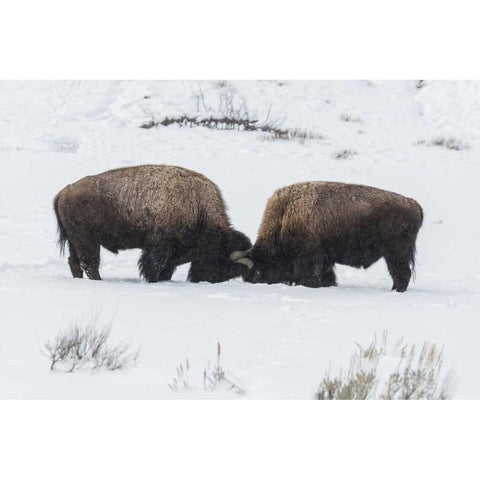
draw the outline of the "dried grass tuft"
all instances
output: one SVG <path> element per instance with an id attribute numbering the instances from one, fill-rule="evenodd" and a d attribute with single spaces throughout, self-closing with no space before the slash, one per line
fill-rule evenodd
<path id="1" fill-rule="evenodd" d="M 455 387 L 455 378 L 452 369 L 444 375 L 442 370 L 444 358 L 443 348 L 439 348 L 436 344 L 424 343 L 420 349 L 415 345 L 411 345 L 404 342 L 403 338 L 399 340 L 390 352 L 387 348 L 387 333 L 385 330 L 379 343 L 375 335 L 369 346 L 365 348 L 357 344 L 357 351 L 351 356 L 349 368 L 344 375 L 341 370 L 338 376 L 332 377 L 329 371 L 324 377 L 321 382 L 315 398 L 321 400 L 355 400 L 378 399 L 393 400 L 448 399 L 452 397 Z M 398 359 L 396 367 L 388 372 L 387 377 L 381 375 L 379 366 L 393 357 Z M 377 396 L 377 390 L 380 383 L 383 387 Z"/>
<path id="2" fill-rule="evenodd" d="M 111 331 L 111 326 L 99 327 L 95 324 L 83 324 L 76 321 L 64 330 L 59 332 L 55 338 L 45 343 L 43 353 L 50 359 L 50 369 L 54 371 L 59 365 L 63 367 L 64 371 L 71 372 L 87 367 L 94 371 L 104 368 L 111 371 L 122 369 L 130 365 L 137 365 L 139 358 L 139 350 L 131 351 L 130 345 L 126 343 L 111 346 L 109 342 Z"/>

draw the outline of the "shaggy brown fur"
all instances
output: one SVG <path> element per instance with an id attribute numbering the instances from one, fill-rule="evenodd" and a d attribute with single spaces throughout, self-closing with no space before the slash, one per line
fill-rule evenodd
<path id="1" fill-rule="evenodd" d="M 298 284 L 313 287 L 337 285 L 333 265 L 338 263 L 360 268 L 367 268 L 384 256 L 393 281 L 393 290 L 406 291 L 414 264 L 416 238 L 423 219 L 422 209 L 416 201 L 398 194 L 367 186 L 330 182 L 304 182 L 281 188 L 268 200 L 256 242 L 252 250 L 243 254 L 245 266 L 250 258 L 253 262 L 243 274 L 245 281 L 255 282 Z M 233 258 L 241 258 L 237 252 Z"/>
<path id="2" fill-rule="evenodd" d="M 179 167 L 166 165 L 143 165 L 112 170 L 93 176 L 88 176 L 62 189 L 55 198 L 54 205 L 59 227 L 59 243 L 62 251 L 68 241 L 70 254 L 69 263 L 73 277 L 82 277 L 84 271 L 89 278 L 99 280 L 100 245 L 114 253 L 126 249 L 139 248 L 143 250 L 139 263 L 140 271 L 147 281 L 152 282 L 170 279 L 176 267 L 182 263 L 192 262 L 188 280 L 218 282 L 241 275 L 243 267 L 231 261 L 230 254 L 241 245 L 248 249 L 251 244 L 247 237 L 231 227 L 220 189 L 206 177 L 196 172 Z"/>

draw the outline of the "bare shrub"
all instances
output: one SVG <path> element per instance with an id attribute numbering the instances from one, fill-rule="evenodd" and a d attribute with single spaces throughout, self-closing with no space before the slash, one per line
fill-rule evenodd
<path id="1" fill-rule="evenodd" d="M 213 116 L 201 117 L 197 116 L 179 115 L 181 116 L 171 118 L 167 117 L 160 121 L 151 120 L 140 127 L 141 128 L 149 129 L 160 125 L 163 126 L 168 126 L 174 124 L 183 127 L 203 127 L 211 129 L 224 130 L 240 130 L 253 131 L 258 129 L 254 124 L 258 121 L 241 118 L 235 118 L 224 116 Z"/>
<path id="2" fill-rule="evenodd" d="M 392 400 L 447 399 L 452 397 L 455 384 L 455 378 L 451 370 L 446 375 L 442 375 L 443 357 L 443 348 L 439 349 L 435 344 L 424 343 L 420 350 L 416 346 L 404 343 L 403 339 L 399 340 L 390 353 L 387 348 L 387 332 L 383 332 L 381 343 L 377 343 L 376 335 L 370 345 L 366 349 L 357 344 L 357 350 L 351 357 L 349 368 L 344 375 L 341 370 L 338 376 L 332 377 L 329 371 L 321 382 L 315 398 L 321 400 L 351 400 L 384 399 Z M 397 357 L 397 366 L 389 372 L 386 378 L 382 377 L 379 366 L 386 367 L 392 356 Z M 377 390 L 379 384 L 383 385 L 381 392 L 377 395 Z"/>
<path id="3" fill-rule="evenodd" d="M 437 137 L 431 140 L 431 145 L 438 146 L 451 150 L 460 151 L 468 148 L 467 144 L 461 140 L 454 137 Z"/>
<path id="4" fill-rule="evenodd" d="M 356 152 L 352 150 L 345 149 L 334 153 L 332 156 L 333 159 L 347 159 L 354 155 L 356 155 Z"/>
<path id="5" fill-rule="evenodd" d="M 219 80 L 212 83 L 216 86 L 216 87 L 220 89 L 220 88 L 224 88 L 228 86 L 229 86 L 229 82 L 226 80 Z"/>
<path id="6" fill-rule="evenodd" d="M 414 142 L 414 146 L 418 146 L 422 145 L 427 146 L 437 146 L 445 148 L 450 150 L 459 151 L 464 150 L 469 148 L 469 145 L 465 142 L 457 138 L 453 137 L 444 137 L 440 136 L 434 138 L 428 142 L 424 139 L 421 139 Z"/>
<path id="7" fill-rule="evenodd" d="M 321 135 L 312 131 L 294 128 L 281 128 L 284 120 L 271 118 L 271 104 L 264 120 L 260 121 L 257 114 L 250 111 L 244 98 L 237 93 L 233 86 L 226 81 L 219 81 L 214 84 L 219 91 L 217 105 L 213 106 L 207 102 L 201 84 L 198 85 L 198 90 L 193 96 L 195 102 L 197 114 L 193 115 L 182 114 L 174 117 L 165 117 L 160 120 L 156 120 L 152 112 L 144 110 L 144 114 L 149 119 L 139 127 L 148 129 L 160 126 L 169 126 L 175 124 L 181 127 L 201 127 L 219 130 L 234 130 L 264 132 L 267 140 L 298 140 L 302 143 L 308 139 L 323 139 Z"/>
<path id="8" fill-rule="evenodd" d="M 263 125 L 258 125 L 259 120 L 255 118 L 257 116 L 250 113 L 245 100 L 242 96 L 238 95 L 234 88 L 226 81 L 219 81 L 214 85 L 219 91 L 217 105 L 213 106 L 207 102 L 201 85 L 199 82 L 197 91 L 193 95 L 196 107 L 197 114 L 193 115 L 184 114 L 173 117 L 165 117 L 161 120 L 156 120 L 151 112 L 144 112 L 150 120 L 139 127 L 147 129 L 159 126 L 168 126 L 174 124 L 183 127 L 203 127 L 211 129 L 226 130 L 238 130 L 253 131 L 261 129 L 264 126 L 270 125 L 267 118 Z"/>
<path id="9" fill-rule="evenodd" d="M 264 140 L 270 141 L 279 140 L 298 140 L 302 144 L 307 140 L 314 140 L 312 139 L 320 140 L 324 138 L 324 136 L 312 130 L 302 129 L 294 128 L 296 129 L 287 129 L 275 128 L 273 129 L 268 129 L 266 134 Z"/>
<path id="10" fill-rule="evenodd" d="M 374 398 L 378 382 L 377 373 L 377 368 L 380 356 L 385 354 L 386 350 L 386 333 L 383 333 L 381 344 L 377 344 L 376 334 L 370 345 L 366 349 L 357 343 L 357 350 L 351 357 L 349 367 L 345 375 L 341 369 L 338 376 L 332 378 L 329 371 L 321 382 L 317 393 L 316 398 L 320 400 L 364 400 Z"/>
<path id="11" fill-rule="evenodd" d="M 328 374 L 322 381 L 316 395 L 316 399 L 321 400 L 364 400 L 373 398 L 374 393 L 378 382 L 374 371 L 367 372 L 363 371 L 353 371 L 357 366 L 351 365 L 346 377 L 342 379 L 342 374 L 340 371 L 340 376 L 332 378 Z"/>
<path id="12" fill-rule="evenodd" d="M 94 371 L 103 368 L 111 371 L 122 369 L 132 364 L 136 365 L 139 358 L 139 350 L 131 352 L 130 346 L 126 343 L 111 347 L 108 343 L 111 332 L 111 326 L 98 327 L 94 324 L 84 325 L 76 322 L 57 334 L 55 338 L 45 343 L 43 352 L 50 360 L 50 369 L 53 370 L 60 365 L 68 372 L 73 372 L 85 366 Z"/>
<path id="13" fill-rule="evenodd" d="M 439 349 L 435 344 L 424 343 L 418 353 L 415 345 L 409 346 L 405 344 L 402 348 L 402 359 L 396 371 L 390 374 L 380 398 L 389 400 L 400 399 L 404 400 L 435 399 L 443 400 L 451 398 L 455 380 L 452 371 L 448 373 L 440 384 L 439 380 L 444 359 L 443 354 L 443 348 Z"/>
<path id="14" fill-rule="evenodd" d="M 360 123 L 361 121 L 361 119 L 359 118 L 346 113 L 344 113 L 340 115 L 340 119 L 345 122 Z"/>
<path id="15" fill-rule="evenodd" d="M 181 127 L 203 127 L 211 129 L 224 130 L 236 130 L 253 131 L 262 130 L 262 128 L 257 124 L 259 120 L 247 118 L 241 111 L 237 111 L 235 116 L 222 116 L 218 115 L 200 116 L 190 116 L 185 114 L 175 117 L 165 117 L 160 121 L 156 121 L 153 119 L 141 125 L 140 128 L 148 129 L 159 126 L 167 126 L 175 124 Z"/>

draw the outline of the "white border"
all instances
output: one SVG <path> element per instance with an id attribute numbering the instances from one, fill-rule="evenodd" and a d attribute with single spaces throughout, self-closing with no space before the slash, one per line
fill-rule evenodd
<path id="1" fill-rule="evenodd" d="M 0 475 L 6 479 L 154 479 L 246 479 L 341 478 L 380 479 L 473 478 L 478 470 L 476 458 L 479 445 L 475 438 L 480 425 L 477 402 L 466 401 L 446 402 L 382 402 L 244 401 L 122 401 L 12 402 L 0 403 L 2 425 Z"/>
<path id="2" fill-rule="evenodd" d="M 105 0 L 84 0 L 80 2 L 67 2 L 63 0 L 18 0 L 2 5 L 0 78 L 7 78 L 150 79 L 233 78 L 241 79 L 272 78 L 310 79 L 409 78 L 478 78 L 478 18 L 475 2 L 460 0 L 455 2 L 406 0 L 395 2 L 380 0 L 338 0 L 331 2 L 264 0 L 243 0 L 237 3 L 218 0 L 161 2 L 157 0 L 139 0 L 132 2 Z"/>

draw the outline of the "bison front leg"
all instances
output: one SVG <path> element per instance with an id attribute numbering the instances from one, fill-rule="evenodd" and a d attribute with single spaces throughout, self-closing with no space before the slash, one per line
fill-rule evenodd
<path id="1" fill-rule="evenodd" d="M 322 275 L 321 286 L 324 287 L 328 287 L 337 286 L 336 276 L 333 265 L 330 266 L 329 266 L 323 271 Z"/>
<path id="2" fill-rule="evenodd" d="M 208 265 L 207 266 L 202 262 L 194 259 L 191 263 L 187 278 L 188 281 L 194 283 L 198 283 L 202 281 L 207 281 L 206 279 L 211 277 L 212 273 Z"/>
<path id="3" fill-rule="evenodd" d="M 293 271 L 293 284 L 301 285 L 312 288 L 318 288 L 323 286 L 322 277 L 323 279 L 324 263 L 324 259 L 320 256 L 306 256 L 295 259 Z"/>
<path id="4" fill-rule="evenodd" d="M 143 250 L 138 263 L 141 275 L 147 282 L 152 283 L 170 280 L 175 270 L 176 266 L 170 262 L 170 258 L 169 249 L 156 246 L 154 247 L 147 247 Z"/>
<path id="5" fill-rule="evenodd" d="M 297 258 L 294 262 L 294 283 L 312 288 L 337 286 L 335 271 L 334 273 L 334 264 L 332 264 L 324 254 L 314 254 L 314 255 Z"/>

